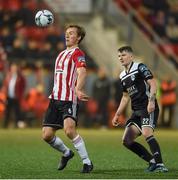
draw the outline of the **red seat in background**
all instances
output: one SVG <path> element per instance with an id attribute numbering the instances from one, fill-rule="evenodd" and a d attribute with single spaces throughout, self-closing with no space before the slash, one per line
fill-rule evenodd
<path id="1" fill-rule="evenodd" d="M 0 0 L 0 7 L 2 7 L 4 9 L 14 11 L 18 11 L 22 6 L 22 0 Z"/>
<path id="2" fill-rule="evenodd" d="M 26 29 L 26 37 L 30 39 L 38 40 L 39 41 L 44 40 L 44 39 L 46 36 L 46 32 L 47 32 L 45 28 L 33 27 L 29 27 L 27 28 Z"/>

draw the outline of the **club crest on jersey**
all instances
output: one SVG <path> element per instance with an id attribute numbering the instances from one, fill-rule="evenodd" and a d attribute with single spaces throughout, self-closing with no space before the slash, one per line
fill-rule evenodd
<path id="1" fill-rule="evenodd" d="M 85 62 L 85 57 L 83 56 L 79 56 L 78 59 L 79 62 Z"/>
<path id="2" fill-rule="evenodd" d="M 135 79 L 135 75 L 131 75 L 131 80 L 134 81 Z"/>
<path id="3" fill-rule="evenodd" d="M 143 64 L 142 65 L 141 64 L 139 68 L 141 72 L 143 72 L 147 70 L 148 70 L 147 66 Z"/>

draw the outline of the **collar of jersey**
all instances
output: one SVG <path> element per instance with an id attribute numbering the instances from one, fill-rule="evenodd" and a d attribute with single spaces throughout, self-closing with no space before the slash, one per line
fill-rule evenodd
<path id="1" fill-rule="evenodd" d="M 66 51 L 68 51 L 68 52 L 78 48 L 80 47 L 75 47 L 71 49 L 67 49 L 69 50 L 66 49 Z"/>
<path id="2" fill-rule="evenodd" d="M 134 63 L 133 61 L 132 61 L 128 70 L 129 71 L 125 70 L 125 72 L 127 75 L 130 71 Z"/>

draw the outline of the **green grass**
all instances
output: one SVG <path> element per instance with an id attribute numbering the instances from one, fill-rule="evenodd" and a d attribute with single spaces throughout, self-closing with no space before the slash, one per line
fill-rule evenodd
<path id="1" fill-rule="evenodd" d="M 145 173 L 144 170 L 147 166 L 145 162 L 126 149 L 121 145 L 121 141 L 123 130 L 86 130 L 78 129 L 79 132 L 85 140 L 88 151 L 94 165 L 94 169 L 92 173 L 88 174 L 81 174 L 80 171 L 82 164 L 77 153 L 68 139 L 64 135 L 63 131 L 59 131 L 57 135 L 61 137 L 67 145 L 75 151 L 75 155 L 66 168 L 62 171 L 55 170 L 56 169 L 60 155 L 46 143 L 41 140 L 41 132 L 39 129 L 9 130 L 4 130 L 0 129 L 0 178 L 10 179 L 15 178 L 31 179 L 31 178 L 35 179 L 40 178 L 45 179 L 75 179 L 115 179 L 133 178 L 136 179 L 171 179 L 178 178 L 178 133 L 174 130 L 168 130 L 170 131 L 162 130 L 156 131 L 155 134 L 160 143 L 165 164 L 169 169 L 169 173 Z M 146 144 L 141 136 L 137 141 L 143 142 L 146 146 Z"/>

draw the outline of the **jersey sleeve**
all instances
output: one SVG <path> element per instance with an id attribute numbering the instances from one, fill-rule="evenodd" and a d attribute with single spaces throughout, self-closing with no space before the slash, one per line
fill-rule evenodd
<path id="1" fill-rule="evenodd" d="M 127 92 L 125 85 L 124 87 L 124 82 L 123 80 L 122 82 L 120 78 L 121 89 L 122 92 Z"/>
<path id="2" fill-rule="evenodd" d="M 122 91 L 123 92 L 127 92 L 125 85 L 125 83 L 123 79 L 124 74 L 123 76 L 124 71 L 120 74 L 119 79 L 120 83 L 120 87 Z"/>
<path id="3" fill-rule="evenodd" d="M 86 63 L 85 56 L 84 52 L 80 50 L 77 50 L 74 54 L 73 59 L 75 63 L 77 68 L 82 67 L 86 67 Z"/>
<path id="4" fill-rule="evenodd" d="M 141 63 L 140 65 L 139 63 L 138 70 L 139 72 L 144 79 L 145 80 L 152 79 L 153 78 L 153 74 L 152 73 L 148 68 L 146 65 Z"/>

